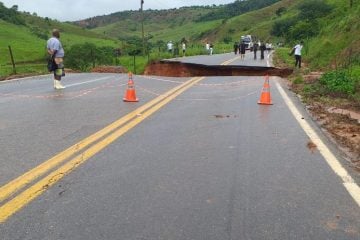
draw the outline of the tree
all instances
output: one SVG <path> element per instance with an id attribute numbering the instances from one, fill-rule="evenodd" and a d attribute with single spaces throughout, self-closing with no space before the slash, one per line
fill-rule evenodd
<path id="1" fill-rule="evenodd" d="M 11 8 L 11 10 L 16 11 L 17 13 L 18 9 L 18 5 L 13 5 Z"/>
<path id="2" fill-rule="evenodd" d="M 286 8 L 285 7 L 281 7 L 277 9 L 276 12 L 275 12 L 278 17 L 280 17 L 285 11 L 286 13 Z"/>

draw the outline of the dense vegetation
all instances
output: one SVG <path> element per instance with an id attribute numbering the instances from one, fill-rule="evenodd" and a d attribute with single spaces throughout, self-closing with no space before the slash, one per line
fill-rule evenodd
<path id="1" fill-rule="evenodd" d="M 242 14 L 248 12 L 260 9 L 271 5 L 281 0 L 237 0 L 233 3 L 231 3 L 220 7 L 215 10 L 200 17 L 197 21 L 209 21 L 221 19 L 228 19 Z"/>
<path id="2" fill-rule="evenodd" d="M 307 39 L 315 36 L 321 31 L 321 26 L 319 20 L 320 19 L 330 14 L 334 8 L 334 7 L 328 4 L 323 0 L 309 0 L 302 3 L 298 6 L 299 13 L 297 15 L 284 18 L 275 22 L 272 28 L 271 33 L 273 35 L 282 38 L 288 42 L 295 41 L 301 39 Z M 277 15 L 278 15 L 287 10 L 283 8 L 278 10 Z"/>
<path id="3" fill-rule="evenodd" d="M 1 1 L 0 3 L 0 19 L 1 19 L 10 23 L 12 23 L 18 25 L 25 25 L 25 21 L 24 20 L 18 12 L 18 6 L 16 5 L 8 9 L 8 7 L 7 9 Z"/>

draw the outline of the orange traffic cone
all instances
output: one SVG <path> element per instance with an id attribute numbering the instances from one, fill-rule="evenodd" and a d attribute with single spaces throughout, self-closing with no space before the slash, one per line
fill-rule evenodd
<path id="1" fill-rule="evenodd" d="M 129 72 L 128 76 L 128 78 L 129 76 L 127 89 L 125 95 L 123 99 L 123 101 L 128 102 L 137 102 L 139 101 L 137 97 L 136 99 L 136 93 L 133 78 L 133 76 L 131 72 Z"/>
<path id="2" fill-rule="evenodd" d="M 271 98 L 270 92 L 269 75 L 266 75 L 265 78 L 265 82 L 262 91 L 260 99 L 258 102 L 258 104 L 267 105 L 271 105 L 273 104 Z"/>

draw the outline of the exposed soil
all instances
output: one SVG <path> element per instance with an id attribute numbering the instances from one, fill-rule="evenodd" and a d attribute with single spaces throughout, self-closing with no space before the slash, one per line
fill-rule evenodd
<path id="1" fill-rule="evenodd" d="M 327 134 L 332 140 L 336 142 L 337 146 L 345 153 L 355 169 L 360 172 L 360 124 L 358 119 L 352 118 L 350 114 L 345 114 L 332 112 L 330 108 L 327 107 L 322 104 L 314 102 L 308 108 L 316 121 L 325 129 Z"/>
<path id="2" fill-rule="evenodd" d="M 337 97 L 327 102 L 319 101 L 315 99 L 307 99 L 307 107 L 313 118 L 323 129 L 325 133 L 338 147 L 346 156 L 353 168 L 360 172 L 360 110 L 359 106 L 355 105 L 349 100 L 342 99 L 342 101 L 336 101 Z M 305 83 L 314 83 L 319 79 L 322 73 L 320 72 L 314 72 L 303 76 Z M 291 89 L 295 92 L 299 93 L 302 89 L 302 85 L 289 83 Z"/>
<path id="3" fill-rule="evenodd" d="M 267 74 L 271 76 L 275 76 L 286 77 L 290 75 L 293 71 L 292 69 L 284 68 L 262 67 L 233 66 L 223 66 L 219 65 L 215 66 L 202 65 L 202 64 L 185 63 L 174 61 L 158 61 L 150 64 L 146 67 L 144 74 L 147 75 L 165 76 L 178 77 L 210 76 L 263 76 Z"/>

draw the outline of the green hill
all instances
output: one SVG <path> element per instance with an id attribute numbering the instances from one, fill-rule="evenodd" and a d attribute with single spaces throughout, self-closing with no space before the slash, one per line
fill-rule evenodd
<path id="1" fill-rule="evenodd" d="M 46 46 L 46 41 L 51 35 L 51 30 L 55 28 L 62 30 L 61 40 L 66 51 L 74 44 L 88 42 L 95 44 L 97 46 L 107 46 L 118 47 L 120 43 L 118 41 L 102 35 L 92 32 L 70 23 L 65 23 L 32 15 L 28 13 L 21 13 L 12 8 L 6 9 L 0 1 L 0 73 L 0 77 L 8 75 L 13 72 L 10 58 L 9 46 L 11 47 L 14 59 L 17 66 L 18 73 L 37 72 L 45 72 Z"/>

